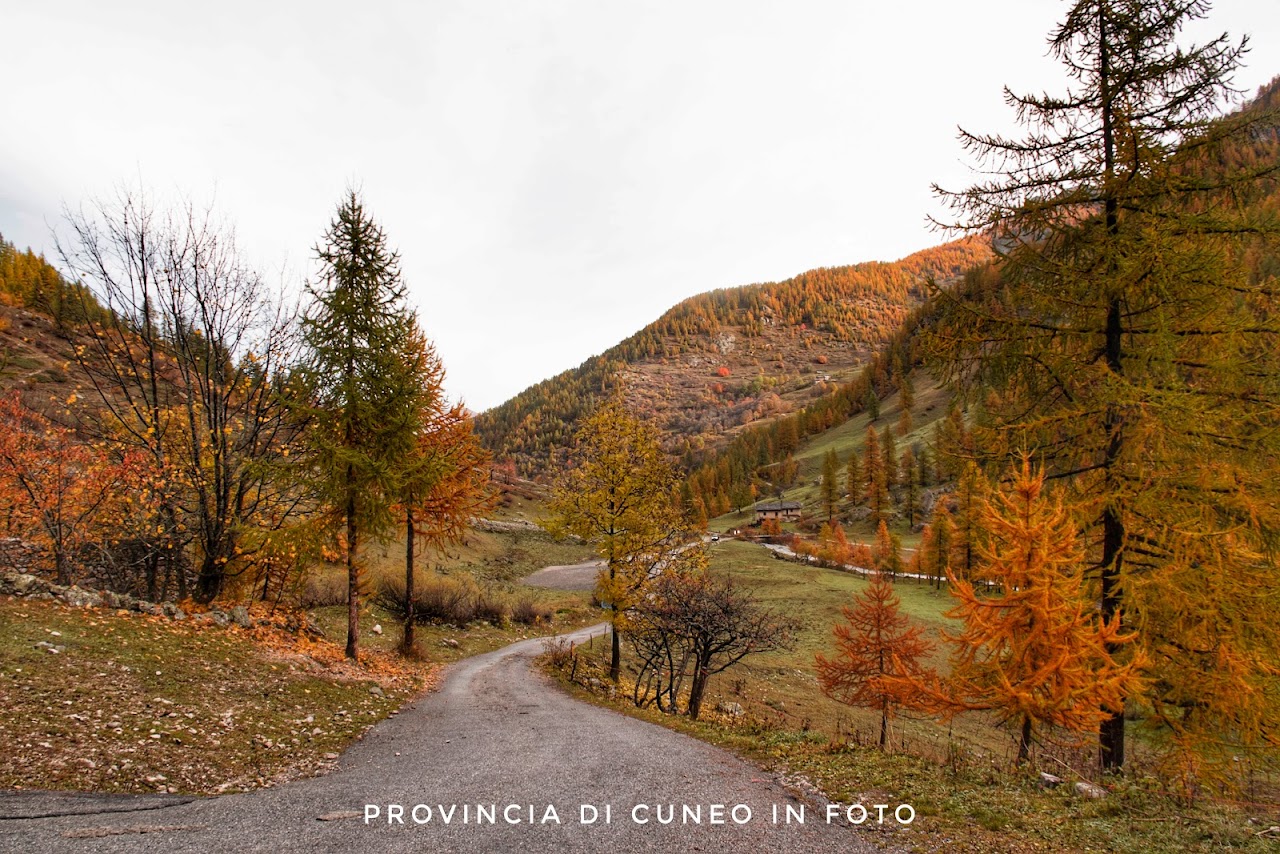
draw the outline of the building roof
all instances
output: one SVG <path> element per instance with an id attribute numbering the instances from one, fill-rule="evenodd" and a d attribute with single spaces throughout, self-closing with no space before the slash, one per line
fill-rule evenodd
<path id="1" fill-rule="evenodd" d="M 767 502 L 756 505 L 753 509 L 758 512 L 800 510 L 802 506 L 799 502 L 787 501 L 779 502 Z"/>

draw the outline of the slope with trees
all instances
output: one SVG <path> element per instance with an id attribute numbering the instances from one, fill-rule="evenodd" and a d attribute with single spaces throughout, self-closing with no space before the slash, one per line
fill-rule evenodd
<path id="1" fill-rule="evenodd" d="M 509 401 L 477 416 L 476 432 L 498 460 L 513 460 L 520 474 L 533 475 L 553 472 L 564 463 L 576 424 L 616 387 L 624 387 L 629 404 L 659 425 L 667 449 L 678 456 L 699 457 L 722 444 L 745 425 L 798 410 L 852 376 L 891 337 L 926 294 L 928 280 L 951 281 L 990 253 L 982 239 L 968 238 L 914 254 L 899 261 L 814 270 L 786 281 L 712 291 L 684 301 L 636 334 L 572 370 L 532 386 Z"/>
<path id="2" fill-rule="evenodd" d="M 1275 116 L 1257 108 L 1218 117 L 1246 45 L 1224 35 L 1200 45 L 1180 46 L 1181 31 L 1209 10 L 1205 2 L 1083 0 L 1072 5 L 1050 43 L 1074 83 L 1066 97 L 1005 95 L 1029 129 L 1025 139 L 963 133 L 967 145 L 997 176 L 951 197 L 966 229 L 996 231 L 1003 255 L 989 276 L 974 276 L 953 293 L 938 292 L 948 312 L 933 338 L 933 349 L 979 408 L 978 446 L 995 457 L 1026 447 L 1035 452 L 1053 478 L 1069 482 L 1084 504 L 1079 516 L 1096 548 L 1090 555 L 1104 619 L 1121 619 L 1140 633 L 1135 648 L 1150 657 L 1148 691 L 1133 695 L 1187 752 L 1221 754 L 1214 741 L 1245 746 L 1277 742 L 1274 683 L 1280 645 L 1273 623 L 1241 617 L 1275 610 L 1273 543 L 1279 530 L 1274 412 L 1279 401 L 1274 266 L 1277 221 L 1266 200 L 1276 195 Z M 1100 742 L 1104 766 L 1117 769 L 1125 760 L 1125 716 L 1117 707 L 1101 725 Z"/>

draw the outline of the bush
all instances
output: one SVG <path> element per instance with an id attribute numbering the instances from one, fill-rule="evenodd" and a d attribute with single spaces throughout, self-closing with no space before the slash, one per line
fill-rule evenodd
<path id="1" fill-rule="evenodd" d="M 415 623 L 449 624 L 462 628 L 473 622 L 484 621 L 498 626 L 508 618 L 509 609 L 505 601 L 491 591 L 482 588 L 468 576 L 445 576 L 433 574 L 417 580 L 415 585 L 414 598 Z M 407 612 L 404 579 L 396 574 L 378 580 L 377 603 L 402 620 Z"/>
<path id="2" fill-rule="evenodd" d="M 496 626 L 506 623 L 510 613 L 510 609 L 505 601 L 498 595 L 486 589 L 481 589 L 476 591 L 472 599 L 473 620 L 484 621 Z"/>
<path id="3" fill-rule="evenodd" d="M 514 622 L 524 625 L 535 625 L 542 622 L 551 623 L 553 614 L 549 608 L 536 604 L 531 599 L 525 598 L 517 602 L 511 609 L 511 618 Z"/>
<path id="4" fill-rule="evenodd" d="M 299 598 L 299 605 L 306 609 L 346 604 L 348 596 L 348 580 L 345 574 L 334 572 L 326 573 L 309 573 L 303 585 Z"/>

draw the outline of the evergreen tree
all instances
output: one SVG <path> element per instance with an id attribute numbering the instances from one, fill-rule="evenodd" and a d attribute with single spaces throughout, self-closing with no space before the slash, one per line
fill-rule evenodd
<path id="1" fill-rule="evenodd" d="M 406 306 L 398 254 L 389 249 L 385 233 L 369 216 L 355 191 L 348 192 L 316 251 L 320 266 L 319 280 L 306 286 L 313 301 L 302 324 L 310 355 L 306 368 L 316 401 L 310 440 L 318 492 L 332 519 L 343 527 L 348 578 L 348 632 L 346 656 L 355 660 L 359 653 L 360 542 L 390 529 L 400 465 L 411 453 L 420 387 L 407 354 L 414 322 Z"/>
<path id="2" fill-rule="evenodd" d="M 899 481 L 899 459 L 896 447 L 896 441 L 894 432 L 890 425 L 886 425 L 883 431 L 881 441 L 881 452 L 883 456 L 883 466 L 885 474 L 886 488 L 891 491 L 897 488 Z"/>
<path id="3" fill-rule="evenodd" d="M 878 420 L 880 416 L 880 400 L 875 389 L 874 383 L 868 383 L 864 405 L 870 421 L 874 422 Z"/>
<path id="4" fill-rule="evenodd" d="M 846 463 L 846 491 L 850 501 L 856 506 L 862 502 L 865 485 L 859 463 L 857 451 L 852 450 Z"/>
<path id="5" fill-rule="evenodd" d="M 914 386 L 909 373 L 904 372 L 901 376 L 899 388 L 899 397 L 901 410 L 897 430 L 899 436 L 904 436 L 911 432 L 913 426 L 912 411 L 915 402 L 914 393 Z"/>
<path id="6" fill-rule="evenodd" d="M 889 499 L 883 459 L 880 449 L 880 444 L 873 426 L 868 426 L 864 447 L 864 465 L 866 489 L 866 495 L 871 512 L 870 520 L 872 525 L 876 525 L 885 518 L 888 511 Z"/>
<path id="7" fill-rule="evenodd" d="M 840 493 L 839 484 L 839 463 L 838 456 L 834 448 L 828 450 L 824 457 L 820 489 L 824 511 L 828 522 L 832 522 L 835 516 Z"/>
<path id="8" fill-rule="evenodd" d="M 903 451 L 899 467 L 902 479 L 901 508 L 906 518 L 909 531 L 913 529 L 921 514 L 921 498 L 917 467 L 912 448 L 909 446 Z"/>
<path id="9" fill-rule="evenodd" d="M 1091 503 L 1080 511 L 1100 545 L 1094 564 L 1103 617 L 1139 628 L 1139 646 L 1151 656 L 1148 705 L 1182 745 L 1197 750 L 1225 738 L 1245 745 L 1276 738 L 1275 728 L 1260 722 L 1280 719 L 1280 695 L 1273 690 L 1280 646 L 1280 623 L 1255 618 L 1279 607 L 1274 545 L 1280 535 L 1280 436 L 1273 417 L 1280 403 L 1274 276 L 1251 274 L 1242 259 L 1280 231 L 1274 220 L 1243 204 L 1260 191 L 1273 192 L 1280 158 L 1238 168 L 1220 156 L 1225 144 L 1255 145 L 1264 115 L 1247 113 L 1218 119 L 1246 45 L 1222 35 L 1198 46 L 1178 44 L 1183 28 L 1208 14 L 1206 0 L 1075 0 L 1049 43 L 1075 83 L 1067 96 L 1005 94 L 1029 130 L 1025 139 L 961 132 L 965 143 L 998 177 L 952 196 L 966 228 L 993 232 L 1003 256 L 993 277 L 975 279 L 950 299 L 934 346 L 972 391 L 985 387 L 983 445 L 994 450 L 1029 443 L 1041 450 L 1052 477 L 1068 479 Z M 1125 719 L 1115 704 L 1099 732 L 1102 764 L 1112 770 L 1125 762 Z"/>

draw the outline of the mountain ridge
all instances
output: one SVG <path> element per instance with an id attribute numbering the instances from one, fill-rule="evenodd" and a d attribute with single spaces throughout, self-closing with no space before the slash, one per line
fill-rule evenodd
<path id="1" fill-rule="evenodd" d="M 930 282 L 949 283 L 992 254 L 983 238 L 971 236 L 919 251 L 895 262 L 870 262 L 809 270 L 786 280 L 715 289 L 682 300 L 644 328 L 578 366 L 535 384 L 476 418 L 476 432 L 499 461 L 508 461 L 521 475 L 542 476 L 563 463 L 578 419 L 620 384 L 633 408 L 658 423 L 669 451 L 691 462 L 728 442 L 741 428 L 796 411 L 854 377 L 925 299 Z"/>

